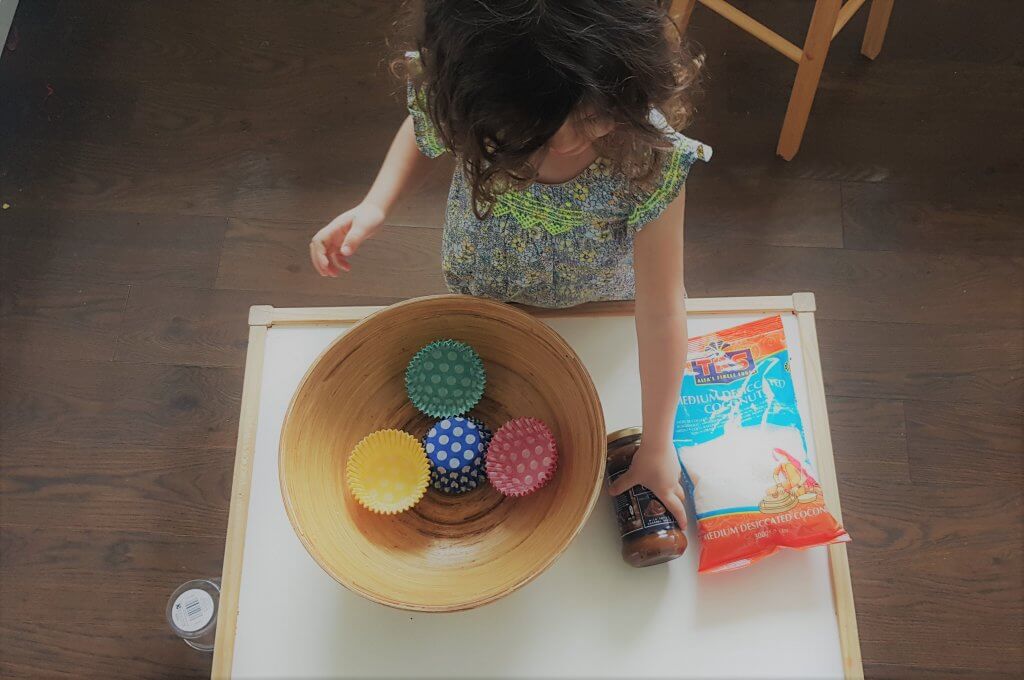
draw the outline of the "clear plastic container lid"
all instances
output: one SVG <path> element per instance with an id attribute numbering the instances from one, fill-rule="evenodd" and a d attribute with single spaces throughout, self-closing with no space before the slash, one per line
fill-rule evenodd
<path id="1" fill-rule="evenodd" d="M 166 609 L 166 618 L 171 629 L 190 646 L 199 651 L 213 651 L 217 618 L 219 607 L 220 584 L 219 579 L 195 579 L 187 582 L 178 587 L 169 598 Z"/>

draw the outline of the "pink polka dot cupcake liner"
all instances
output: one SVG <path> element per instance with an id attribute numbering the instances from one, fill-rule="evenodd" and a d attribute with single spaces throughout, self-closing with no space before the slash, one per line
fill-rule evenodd
<path id="1" fill-rule="evenodd" d="M 510 420 L 495 433 L 488 449 L 485 471 L 492 486 L 504 495 L 516 497 L 527 495 L 545 486 L 553 477 L 557 468 L 558 454 L 554 437 L 549 428 L 540 420 L 528 418 Z"/>

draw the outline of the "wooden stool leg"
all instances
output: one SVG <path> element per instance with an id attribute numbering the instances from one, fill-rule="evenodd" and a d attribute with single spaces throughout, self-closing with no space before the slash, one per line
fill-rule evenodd
<path id="1" fill-rule="evenodd" d="M 815 6 L 803 48 L 802 56 L 792 90 L 777 149 L 777 154 L 790 161 L 799 149 L 831 40 L 842 0 L 816 0 Z"/>
<path id="2" fill-rule="evenodd" d="M 669 11 L 669 15 L 674 24 L 675 24 L 680 35 L 685 35 L 692 12 L 696 4 L 697 0 L 673 0 Z"/>
<path id="3" fill-rule="evenodd" d="M 861 50 L 862 54 L 870 59 L 876 59 L 883 45 L 885 36 L 894 2 L 894 0 L 872 0 Z"/>

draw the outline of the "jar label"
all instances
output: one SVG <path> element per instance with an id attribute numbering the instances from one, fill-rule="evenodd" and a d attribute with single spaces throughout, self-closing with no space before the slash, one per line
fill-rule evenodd
<path id="1" fill-rule="evenodd" d="M 675 520 L 660 500 L 648 488 L 638 485 L 615 497 L 615 511 L 622 537 L 653 534 L 661 531 L 679 528 Z M 628 470 L 621 470 L 610 475 L 610 483 L 614 481 Z"/>
<path id="2" fill-rule="evenodd" d="M 200 589 L 189 589 L 177 597 L 172 608 L 172 617 L 174 625 L 183 632 L 189 633 L 197 631 L 206 626 L 212 618 L 214 613 L 214 604 L 211 595 Z"/>

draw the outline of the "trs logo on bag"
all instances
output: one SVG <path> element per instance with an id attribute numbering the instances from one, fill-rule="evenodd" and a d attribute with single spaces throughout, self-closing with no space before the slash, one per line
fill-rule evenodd
<path id="1" fill-rule="evenodd" d="M 727 350 L 728 344 L 716 339 L 707 345 L 705 355 L 689 361 L 696 385 L 731 382 L 747 376 L 754 372 L 755 364 L 752 351 L 748 348 L 730 351 Z"/>

